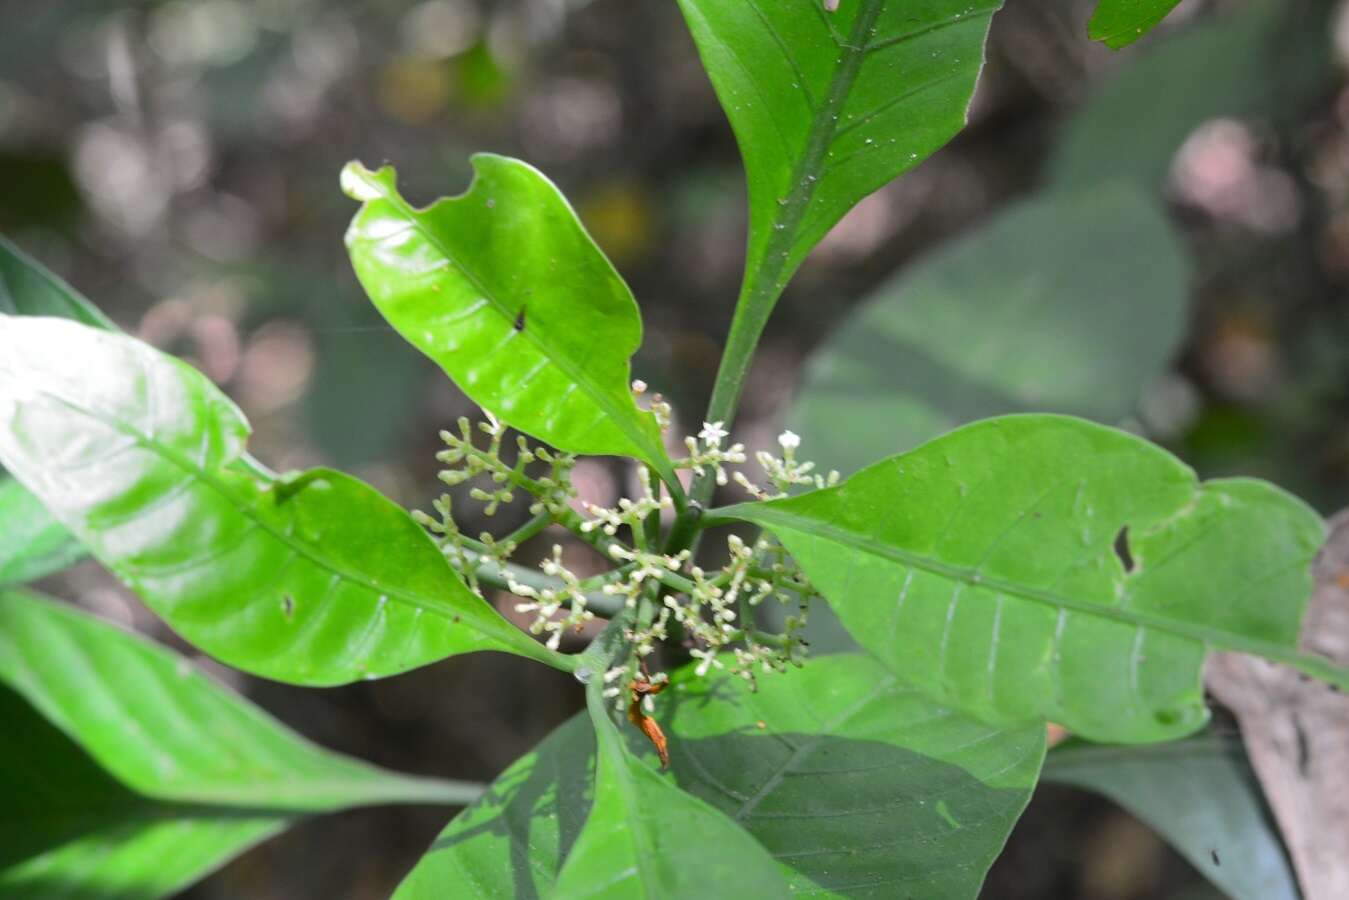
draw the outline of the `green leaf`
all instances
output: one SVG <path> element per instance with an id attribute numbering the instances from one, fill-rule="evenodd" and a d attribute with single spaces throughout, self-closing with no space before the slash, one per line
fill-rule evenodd
<path id="1" fill-rule="evenodd" d="M 116 326 L 96 307 L 62 280 L 24 253 L 4 236 L 0 234 L 0 314 L 64 317 L 97 328 L 116 331 Z"/>
<path id="2" fill-rule="evenodd" d="M 836 12 L 826 13 L 820 0 L 678 0 L 700 54 L 737 137 L 747 172 L 751 219 L 744 297 L 769 306 L 814 245 L 861 199 L 910 169 L 943 145 L 965 125 L 967 111 L 981 67 L 989 22 L 1002 0 L 931 0 L 918 4 L 902 0 L 842 0 Z"/>
<path id="3" fill-rule="evenodd" d="M 0 477 L 0 586 L 34 580 L 66 567 L 83 556 L 85 552 L 32 496 L 13 480 Z M 0 234 L 0 314 L 65 317 L 95 327 L 113 330 L 117 327 L 96 307 L 62 280 L 22 251 Z"/>
<path id="4" fill-rule="evenodd" d="M 1311 589 L 1310 563 L 1324 536 L 1322 520 L 1301 502 L 1266 483 L 1240 479 L 1198 482 L 1193 472 L 1163 450 L 1122 432 L 1064 416 L 1015 416 L 979 422 L 864 470 L 838 487 L 783 500 L 731 507 L 712 519 L 732 517 L 760 524 L 778 535 L 857 641 L 901 677 L 935 698 L 995 723 L 1050 719 L 1091 740 L 1131 743 L 1173 739 L 1198 729 L 1208 717 L 1199 673 L 1208 647 L 1250 651 L 1348 685 L 1349 673 L 1296 651 L 1300 618 Z"/>
<path id="5" fill-rule="evenodd" d="M 646 461 L 672 481 L 673 475 L 654 416 L 637 408 L 630 386 L 630 358 L 640 345 L 642 328 L 638 309 L 629 289 L 586 232 L 558 189 L 532 166 L 506 157 L 479 153 L 472 160 L 477 176 L 466 193 L 417 210 L 398 193 L 395 170 L 387 166 L 373 172 L 353 161 L 341 173 L 345 193 L 363 203 L 345 238 L 357 275 L 381 314 L 411 343 L 437 363 L 470 398 L 508 424 L 566 451 L 594 455 L 631 455 Z"/>
<path id="6" fill-rule="evenodd" d="M 951 900 L 976 897 L 987 870 L 1031 796 L 1044 753 L 1045 730 L 1038 722 L 1002 731 L 932 703 L 868 657 L 852 654 L 813 659 L 801 670 L 761 678 L 757 692 L 738 677 L 698 678 L 686 667 L 658 700 L 657 715 L 670 730 L 671 766 L 680 786 L 703 798 L 745 827 L 783 866 L 794 894 L 816 897 L 906 897 Z"/>
<path id="7" fill-rule="evenodd" d="M 1300 896 L 1277 834 L 1264 811 L 1259 787 L 1243 752 L 1239 738 L 1206 734 L 1179 743 L 1131 748 L 1094 746 L 1075 740 L 1050 752 L 1042 775 L 1046 781 L 1089 789 L 1109 797 L 1158 831 L 1202 873 L 1234 900 L 1297 900 Z"/>
<path id="8" fill-rule="evenodd" d="M 319 686 L 393 674 L 457 653 L 487 649 L 509 651 L 564 668 L 568 663 L 510 625 L 459 580 L 428 536 L 403 510 L 354 477 L 319 469 L 279 482 L 265 479 L 241 456 L 249 429 L 240 411 L 196 370 L 124 335 L 96 331 L 61 319 L 0 317 L 0 455 L 0 459 L 83 543 L 185 638 L 230 665 L 278 680 Z"/>
<path id="9" fill-rule="evenodd" d="M 1086 104 L 1067 122 L 1048 173 L 1054 184 L 1086 188 L 1111 180 L 1129 179 L 1154 192 L 1165 182 L 1179 148 L 1196 127 L 1217 116 L 1287 118 L 1318 97 L 1332 74 L 1332 4 L 1257 0 L 1158 42 L 1093 93 Z"/>
<path id="10" fill-rule="evenodd" d="M 1113 49 L 1120 49 L 1136 41 L 1158 24 L 1179 4 L 1180 0 L 1100 0 L 1089 24 L 1089 34 L 1092 40 L 1101 41 Z"/>
<path id="11" fill-rule="evenodd" d="M 672 774 L 680 787 L 733 817 L 756 797 L 738 821 L 774 856 L 793 893 L 835 897 L 894 896 L 893 883 L 902 881 L 910 897 L 972 897 L 1029 797 L 1043 755 L 1044 731 L 1037 723 L 1001 732 L 930 703 L 865 656 L 851 655 L 811 660 L 803 670 L 763 679 L 756 694 L 739 679 L 722 675 L 696 680 L 688 667 L 675 675 L 673 688 L 657 698 L 657 716 L 670 734 Z M 553 896 L 556 873 L 576 842 L 594 793 L 595 736 L 588 722 L 578 715 L 507 770 L 476 803 L 450 823 L 400 888 L 395 900 L 430 900 L 447 896 Z M 710 896 L 752 896 L 706 878 Z M 867 890 L 887 881 L 880 893 Z M 628 755 L 627 766 L 642 764 Z"/>
<path id="12" fill-rule="evenodd" d="M 53 520 L 37 498 L 12 479 L 0 479 L 0 586 L 36 580 L 63 569 L 84 556 L 85 550 L 61 525 Z"/>
<path id="13" fill-rule="evenodd" d="M 393 900 L 442 900 L 447 897 L 552 897 L 556 876 L 584 823 L 592 801 L 596 737 L 586 715 L 579 714 L 569 720 L 500 775 L 481 798 L 451 821 L 396 891 Z"/>
<path id="14" fill-rule="evenodd" d="M 391 803 L 463 803 L 477 792 L 473 786 L 396 774 L 323 750 L 285 728 L 265 713 L 201 675 L 184 659 L 133 634 L 65 606 L 19 591 L 0 592 L 0 716 L 7 725 L 0 733 L 0 783 L 7 799 L 0 814 L 0 894 L 17 897 L 82 896 L 142 898 L 168 896 L 301 816 L 355 806 Z"/>
<path id="15" fill-rule="evenodd" d="M 581 898 L 661 898 L 665 900 L 700 900 L 711 892 L 726 896 L 764 898 L 788 896 L 788 890 L 775 862 L 753 838 L 705 802 L 676 788 L 629 752 L 609 713 L 609 702 L 602 697 L 598 679 L 586 690 L 589 713 L 597 735 L 598 754 L 593 806 L 558 877 L 552 897 L 561 900 Z"/>
<path id="16" fill-rule="evenodd" d="M 1113 424 L 1133 412 L 1146 381 L 1167 369 L 1185 332 L 1189 269 L 1177 236 L 1154 201 L 1137 188 L 1122 185 L 1047 194 L 1018 206 L 881 287 L 813 354 L 790 419 L 809 440 L 809 457 L 822 467 L 848 472 L 974 420 L 1007 413 L 1039 411 L 1071 413 Z"/>

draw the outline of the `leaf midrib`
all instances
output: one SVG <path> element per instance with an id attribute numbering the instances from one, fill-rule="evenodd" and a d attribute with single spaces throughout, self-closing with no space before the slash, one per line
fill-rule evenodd
<path id="1" fill-rule="evenodd" d="M 800 516 L 768 505 L 740 504 L 710 513 L 708 517 L 733 517 L 767 526 L 785 527 L 807 536 L 816 537 L 943 578 L 1049 606 L 1135 626 L 1151 628 L 1195 641 L 1206 647 L 1218 647 L 1254 654 L 1289 665 L 1305 673 L 1344 688 L 1349 688 L 1349 667 L 1341 667 L 1326 659 L 1301 653 L 1295 648 L 1260 639 L 1168 618 L 1135 609 L 1092 603 L 1052 591 L 986 575 L 977 570 L 957 566 L 888 544 L 816 519 Z"/>
<path id="2" fill-rule="evenodd" d="M 814 196 L 825 157 L 838 129 L 839 116 L 856 81 L 863 61 L 869 50 L 869 33 L 887 0 L 864 0 L 855 18 L 849 40 L 840 45 L 841 61 L 835 67 L 825 99 L 814 111 L 805 151 L 794 164 L 792 187 L 785 204 L 780 205 L 783 214 L 771 216 L 769 238 L 756 273 L 759 291 L 774 292 L 780 288 L 791 250 L 798 238 L 801 224 Z"/>
<path id="3" fill-rule="evenodd" d="M 495 622 L 485 621 L 475 610 L 455 608 L 438 600 L 390 586 L 383 586 L 364 576 L 349 570 L 314 550 L 312 545 L 297 541 L 288 534 L 278 530 L 246 504 L 241 503 L 234 493 L 211 472 L 195 464 L 183 454 L 133 427 L 109 418 L 42 387 L 33 387 L 36 392 L 71 410 L 94 420 L 133 439 L 137 445 L 159 456 L 223 496 L 238 513 L 303 558 L 345 580 L 379 594 L 439 616 L 455 624 L 463 624 L 488 637 L 499 640 L 516 651 L 556 668 L 568 671 L 565 659 L 541 647 L 532 640 L 520 641 L 520 634 L 503 621 L 499 628 Z"/>
<path id="4" fill-rule="evenodd" d="M 608 392 L 590 378 L 586 370 L 575 367 L 565 355 L 557 353 L 552 344 L 542 339 L 540 329 L 524 328 L 518 332 L 533 344 L 546 358 L 583 389 L 619 429 L 646 455 L 647 461 L 659 467 L 665 476 L 667 467 L 663 464 L 664 448 L 651 441 L 640 426 L 631 421 L 630 411 L 618 407 Z M 428 212 L 435 204 L 426 211 L 418 211 L 398 193 L 377 182 L 383 197 L 447 260 L 453 263 L 478 293 L 488 300 L 489 304 L 501 317 L 507 328 L 513 328 L 516 314 L 508 310 L 493 291 L 489 290 L 481 278 L 457 256 L 451 252 L 423 222 L 419 213 Z M 461 203 L 468 195 L 462 197 L 441 199 L 438 203 Z M 674 478 L 671 470 L 668 477 Z"/>

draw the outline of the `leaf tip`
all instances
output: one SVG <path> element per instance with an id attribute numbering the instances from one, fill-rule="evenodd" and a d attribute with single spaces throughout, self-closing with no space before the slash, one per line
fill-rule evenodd
<path id="1" fill-rule="evenodd" d="M 352 199 L 362 202 L 369 202 L 383 197 L 396 186 L 396 172 L 392 166 L 386 165 L 373 171 L 365 167 L 361 162 L 353 160 L 347 163 L 343 168 L 340 175 L 340 185 L 343 192 Z"/>

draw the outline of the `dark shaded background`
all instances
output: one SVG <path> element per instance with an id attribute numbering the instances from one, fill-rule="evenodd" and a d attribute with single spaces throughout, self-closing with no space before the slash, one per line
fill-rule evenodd
<path id="1" fill-rule="evenodd" d="M 352 276 L 340 239 L 354 207 L 336 187 L 345 160 L 395 161 L 409 196 L 424 201 L 467 185 L 469 153 L 484 149 L 527 158 L 557 180 L 638 295 L 648 334 L 634 371 L 672 399 L 687 430 L 697 430 L 738 286 L 744 233 L 743 181 L 736 148 L 672 0 L 341 0 L 197 0 L 106 2 L 0 0 L 0 229 L 95 300 L 125 329 L 195 362 L 239 401 L 255 426 L 254 453 L 277 469 L 332 463 L 356 472 L 407 505 L 426 507 L 435 494 L 436 430 L 471 408 L 442 375 L 379 322 Z M 1175 446 L 1205 474 L 1239 472 L 1273 478 L 1328 512 L 1349 502 L 1349 304 L 1349 93 L 1333 73 L 1305 109 L 1203 124 L 1181 152 L 1167 191 L 1198 263 L 1192 334 L 1176 369 L 1186 398 Z M 1186 1 L 1158 35 L 1118 55 L 1085 40 L 1088 0 L 1011 0 L 994 24 L 987 67 L 970 129 L 918 170 L 864 203 L 826 240 L 788 292 L 766 336 L 745 400 L 739 434 L 753 445 L 772 439 L 805 356 L 844 312 L 885 276 L 1034 187 L 1061 121 L 1097 84 L 1169 32 L 1201 27 L 1230 3 Z M 471 655 L 382 682 L 318 691 L 266 683 L 202 663 L 304 733 L 327 745 L 403 770 L 487 780 L 580 706 L 581 692 L 561 675 L 499 655 Z M 1132 818 L 1085 794 L 1042 788 L 985 889 L 987 898 L 1213 897 L 1198 875 Z M 239 860 L 188 894 L 197 898 L 385 897 L 451 813 L 431 809 L 356 812 L 308 823 Z M 66 578 L 60 593 L 172 642 L 172 636 L 92 564 Z M 611 501 L 628 476 L 607 462 L 585 461 L 577 479 L 591 500 Z M 1324 40 L 1349 46 L 1349 23 L 1339 14 Z"/>

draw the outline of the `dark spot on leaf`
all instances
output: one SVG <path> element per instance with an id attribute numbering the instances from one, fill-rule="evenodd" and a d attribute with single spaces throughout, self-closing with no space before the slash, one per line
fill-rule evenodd
<path id="1" fill-rule="evenodd" d="M 519 332 L 524 330 L 526 322 L 526 312 L 523 306 L 518 313 L 513 326 L 515 331 Z"/>
<path id="2" fill-rule="evenodd" d="M 1132 573 L 1135 569 L 1135 562 L 1129 546 L 1128 525 L 1121 527 L 1113 542 L 1113 549 L 1123 568 L 1126 573 Z"/>
<path id="3" fill-rule="evenodd" d="M 1221 862 L 1219 854 L 1216 849 L 1210 849 L 1210 856 L 1212 861 L 1215 866 L 1221 866 Z"/>
<path id="4" fill-rule="evenodd" d="M 1297 753 L 1296 758 L 1297 772 L 1304 777 L 1307 775 L 1310 763 L 1310 751 L 1307 736 L 1297 715 L 1293 715 L 1291 719 L 1296 740 L 1296 747 Z"/>
<path id="5" fill-rule="evenodd" d="M 295 606 L 294 598 L 291 595 L 287 594 L 282 596 L 282 609 L 284 614 L 287 619 L 293 618 Z"/>
<path id="6" fill-rule="evenodd" d="M 458 624 L 461 620 L 461 616 L 460 616 L 456 614 L 452 618 L 452 622 Z"/>

